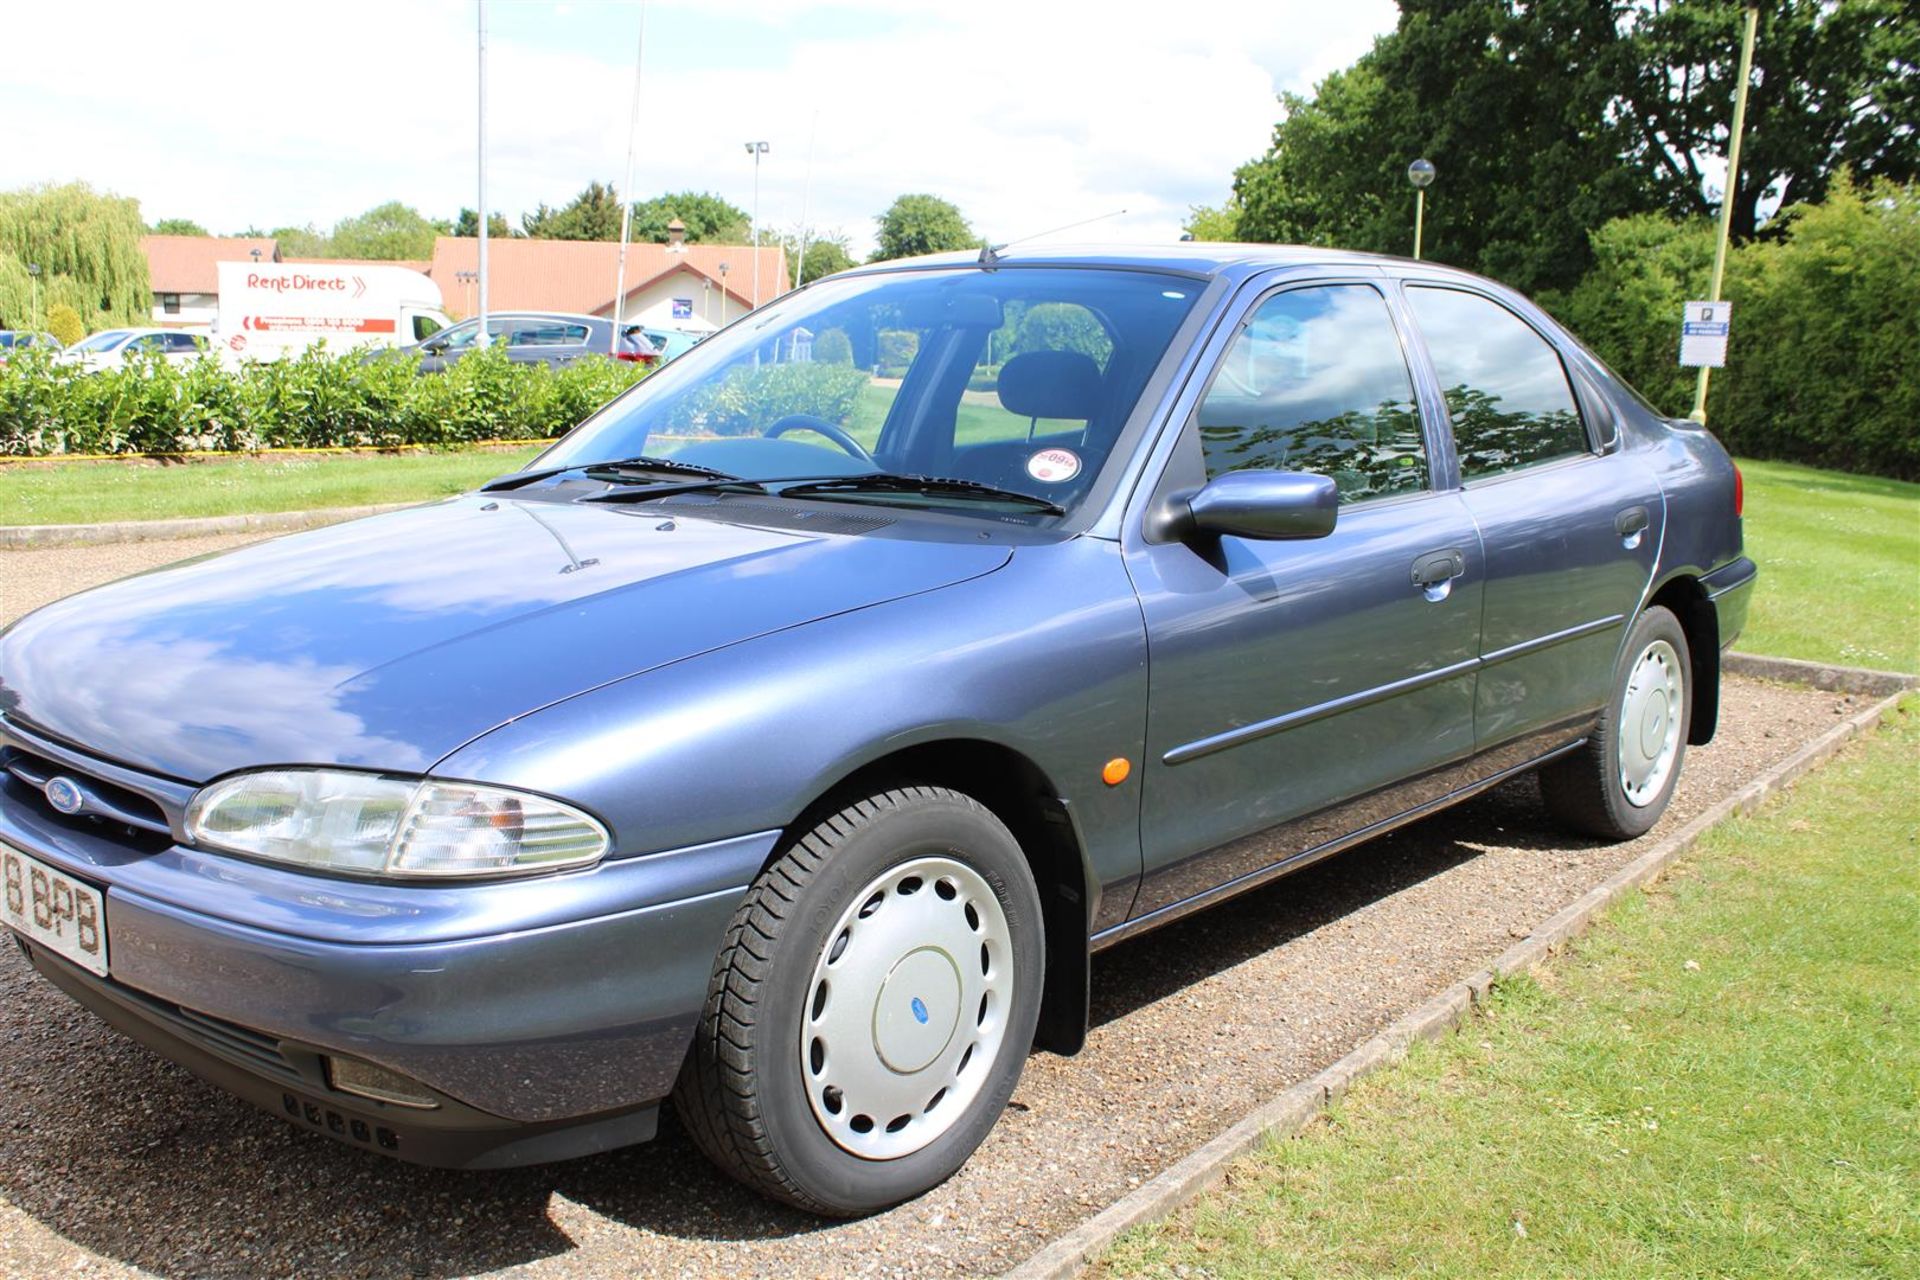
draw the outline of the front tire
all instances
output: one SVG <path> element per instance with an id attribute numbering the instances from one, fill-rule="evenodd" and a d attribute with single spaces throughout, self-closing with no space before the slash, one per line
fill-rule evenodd
<path id="1" fill-rule="evenodd" d="M 844 1217 L 869 1213 L 921 1194 L 955 1173 L 992 1129 L 1021 1075 L 1039 1011 L 1044 955 L 1040 902 L 1024 856 L 1004 824 L 977 802 L 950 790 L 914 786 L 873 795 L 825 819 L 791 845 L 753 884 L 729 926 L 694 1042 L 676 1090 L 675 1107 L 698 1146 L 725 1171 L 757 1191 L 815 1213 Z"/>
<path id="2" fill-rule="evenodd" d="M 1632 839 L 1651 829 L 1664 813 L 1676 786 L 1685 754 L 1690 723 L 1692 669 L 1687 638 L 1675 615 L 1663 606 L 1651 606 L 1638 619 L 1623 650 L 1610 700 L 1586 746 L 1540 769 L 1541 789 L 1549 810 L 1560 823 L 1578 833 L 1615 841 Z"/>

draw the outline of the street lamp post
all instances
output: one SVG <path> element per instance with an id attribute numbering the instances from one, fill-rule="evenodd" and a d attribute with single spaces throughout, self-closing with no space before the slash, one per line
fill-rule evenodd
<path id="1" fill-rule="evenodd" d="M 725 327 L 727 320 L 727 309 L 728 293 L 726 285 L 726 278 L 731 265 L 725 261 L 720 261 L 718 265 L 718 271 L 721 278 L 721 327 Z"/>
<path id="2" fill-rule="evenodd" d="M 30 281 L 30 307 L 29 328 L 37 332 L 41 327 L 39 316 L 38 292 L 37 287 L 42 270 L 41 265 L 37 263 L 27 263 L 26 268 Z"/>
<path id="3" fill-rule="evenodd" d="M 477 0 L 477 57 L 478 61 L 477 130 L 478 226 L 477 265 L 479 305 L 478 317 L 479 322 L 474 344 L 478 348 L 489 346 L 489 240 L 487 190 L 487 144 L 486 121 L 487 93 L 487 25 L 486 0 Z"/>
<path id="4" fill-rule="evenodd" d="M 760 300 L 760 267 L 758 211 L 760 160 L 771 149 L 767 141 L 751 141 L 744 144 L 747 153 L 753 157 L 754 173 L 752 223 L 753 257 L 753 283 L 752 304 L 757 310 Z"/>
<path id="5" fill-rule="evenodd" d="M 1407 178 L 1416 191 L 1416 216 L 1413 257 L 1416 261 L 1421 259 L 1424 213 L 1424 191 L 1435 180 L 1436 170 L 1431 161 L 1421 158 L 1412 162 L 1407 168 Z"/>
<path id="6" fill-rule="evenodd" d="M 473 270 L 460 270 L 455 273 L 457 279 L 463 284 L 463 314 L 472 314 L 472 295 L 473 287 L 479 278 L 478 272 Z"/>

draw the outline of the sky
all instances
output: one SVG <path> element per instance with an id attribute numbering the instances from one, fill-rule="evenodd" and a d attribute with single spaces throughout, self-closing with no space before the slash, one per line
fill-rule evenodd
<path id="1" fill-rule="evenodd" d="M 700 0 L 647 2 L 633 195 L 709 189 L 752 211 L 756 177 L 744 142 L 766 140 L 757 208 L 765 231 L 843 234 L 864 257 L 879 213 L 901 192 L 928 191 L 956 202 L 980 234 L 1005 242 L 1092 218 L 1072 239 L 1142 243 L 1177 238 L 1189 206 L 1223 201 L 1235 166 L 1265 151 L 1282 90 L 1301 91 L 1361 54 L 1397 17 L 1391 0 L 1157 0 L 994 0 L 934 6 L 902 0 Z M 134 4 L 97 0 L 84 5 L 21 5 L 0 22 L 10 53 L 0 61 L 0 189 L 74 180 L 139 199 L 145 218 L 187 217 L 216 232 L 333 222 L 393 198 L 448 220 L 478 199 L 476 0 Z M 540 202 L 562 205 L 591 180 L 619 182 L 626 162 L 641 0 L 488 0 L 488 204 L 513 221 Z"/>

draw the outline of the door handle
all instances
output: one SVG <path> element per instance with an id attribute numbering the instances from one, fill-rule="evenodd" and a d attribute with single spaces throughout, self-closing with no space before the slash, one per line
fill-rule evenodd
<path id="1" fill-rule="evenodd" d="M 1636 505 L 1621 510 L 1617 513 L 1615 523 L 1616 532 L 1622 539 L 1624 547 L 1628 550 L 1636 550 L 1641 543 L 1643 532 L 1648 528 L 1650 521 L 1649 509 L 1643 505 Z"/>
<path id="2" fill-rule="evenodd" d="M 1425 588 L 1436 587 L 1464 574 L 1465 570 L 1464 553 L 1458 549 L 1445 549 L 1420 556 L 1413 563 L 1411 576 L 1413 584 Z"/>

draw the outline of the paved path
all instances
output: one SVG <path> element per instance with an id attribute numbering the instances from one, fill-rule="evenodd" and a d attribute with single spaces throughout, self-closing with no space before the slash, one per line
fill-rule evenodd
<path id="1" fill-rule="evenodd" d="M 1095 962 L 1095 1031 L 1080 1057 L 1034 1056 L 1003 1122 L 960 1176 L 920 1200 L 860 1223 L 828 1224 L 764 1203 L 711 1171 L 669 1121 L 655 1144 L 568 1164 L 497 1174 L 461 1174 L 408 1167 L 337 1146 L 233 1100 L 114 1034 L 36 977 L 11 950 L 0 954 L 0 1275 L 450 1276 L 506 1269 L 533 1277 L 943 1275 L 989 1273 L 1014 1263 L 1214 1135 L 1255 1104 L 1330 1063 L 1404 1011 L 1479 967 L 1669 830 L 1832 725 L 1860 699 L 1739 679 L 1728 683 L 1721 739 L 1690 754 L 1674 809 L 1653 835 L 1623 847 L 1571 842 L 1548 827 L 1533 783 L 1526 779 L 1223 906 L 1107 952 Z M 200 541 L 0 554 L 6 614 L 89 583 L 218 546 Z"/>

